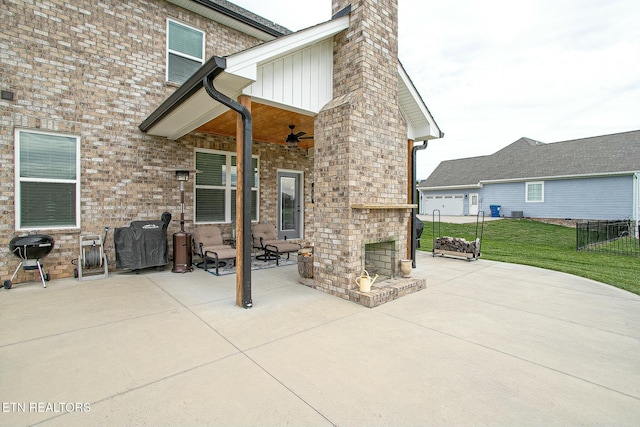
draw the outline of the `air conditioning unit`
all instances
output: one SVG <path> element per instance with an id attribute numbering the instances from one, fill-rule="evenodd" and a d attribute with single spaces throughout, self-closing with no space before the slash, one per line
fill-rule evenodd
<path id="1" fill-rule="evenodd" d="M 523 217 L 523 211 L 511 211 L 511 218 L 518 219 L 522 219 Z"/>

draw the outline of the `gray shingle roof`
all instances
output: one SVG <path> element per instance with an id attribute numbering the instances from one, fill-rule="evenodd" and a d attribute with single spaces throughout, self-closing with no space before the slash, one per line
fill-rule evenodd
<path id="1" fill-rule="evenodd" d="M 640 130 L 634 131 L 572 140 L 547 144 L 527 138 L 522 138 L 491 155 L 443 161 L 438 166 L 428 178 L 420 183 L 418 187 L 437 187 L 475 185 L 482 181 L 533 178 L 542 178 L 579 175 L 595 175 L 619 172 L 640 171 Z"/>

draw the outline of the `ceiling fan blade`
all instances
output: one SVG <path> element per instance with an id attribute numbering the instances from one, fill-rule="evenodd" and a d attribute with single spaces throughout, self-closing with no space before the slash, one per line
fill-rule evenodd
<path id="1" fill-rule="evenodd" d="M 294 135 L 297 137 L 299 137 L 306 134 L 306 132 L 299 132 Z"/>
<path id="2" fill-rule="evenodd" d="M 297 139 L 304 140 L 302 139 L 306 140 L 315 138 L 312 136 L 307 136 L 305 137 L 300 137 Z"/>

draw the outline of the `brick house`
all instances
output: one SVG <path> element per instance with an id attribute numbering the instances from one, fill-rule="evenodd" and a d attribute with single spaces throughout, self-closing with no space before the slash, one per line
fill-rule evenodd
<path id="1" fill-rule="evenodd" d="M 3 3 L 0 38 L 0 142 L 2 197 L 0 279 L 11 275 L 17 262 L 5 249 L 13 236 L 31 231 L 53 235 L 57 246 L 45 260 L 52 279 L 72 276 L 80 235 L 126 226 L 133 220 L 158 219 L 163 211 L 173 213 L 169 234 L 179 230 L 180 195 L 171 170 L 179 167 L 204 171 L 186 184 L 185 213 L 187 231 L 213 222 L 228 236 L 236 223 L 236 159 L 240 154 L 237 113 L 208 96 L 201 79 L 215 70 L 214 84 L 223 94 L 246 105 L 252 114 L 251 181 L 241 192 L 250 192 L 251 207 L 241 206 L 253 222 L 269 222 L 288 232 L 288 237 L 314 246 L 314 287 L 345 298 L 352 298 L 353 280 L 362 267 L 367 244 L 391 244 L 394 262 L 409 255 L 411 212 L 411 162 L 413 143 L 443 136 L 397 58 L 397 1 L 333 0 L 333 19 L 294 33 L 224 0 L 79 1 L 40 2 L 8 1 Z M 284 218 L 282 207 L 283 194 L 297 200 L 300 215 Z M 314 139 L 302 139 L 296 144 L 285 143 L 291 124 Z M 105 245 L 110 260 L 116 260 L 112 239 Z"/>

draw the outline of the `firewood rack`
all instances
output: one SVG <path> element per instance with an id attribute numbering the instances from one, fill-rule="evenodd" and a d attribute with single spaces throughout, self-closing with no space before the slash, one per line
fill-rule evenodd
<path id="1" fill-rule="evenodd" d="M 442 236 L 440 229 L 441 220 L 439 209 L 434 209 L 432 213 L 432 241 L 433 245 L 432 254 L 434 258 L 437 255 L 466 259 L 468 261 L 476 260 L 480 257 L 484 226 L 484 211 L 479 211 L 476 216 L 475 238 L 473 242 L 466 242 L 466 240 L 458 238 L 451 238 L 446 236 Z M 443 239 L 462 240 L 464 244 L 456 250 L 444 249 L 439 246 Z"/>

